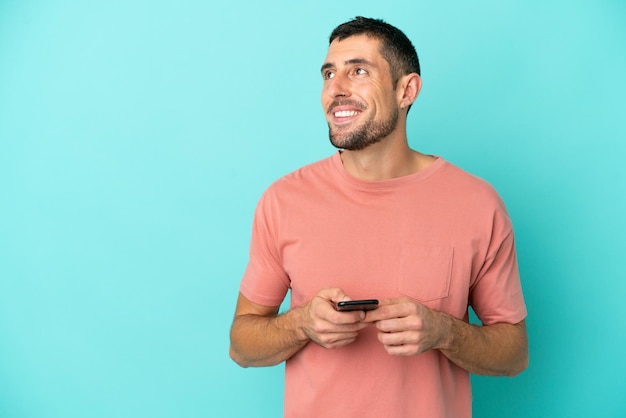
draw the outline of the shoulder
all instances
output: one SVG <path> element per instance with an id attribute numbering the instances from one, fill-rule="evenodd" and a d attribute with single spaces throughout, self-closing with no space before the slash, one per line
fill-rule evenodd
<path id="1" fill-rule="evenodd" d="M 437 198 L 437 202 L 453 211 L 460 219 L 471 219 L 474 223 L 501 224 L 506 224 L 510 223 L 509 215 L 505 204 L 496 189 L 486 180 L 468 172 L 449 162 L 446 162 L 432 179 L 430 190 Z"/>
<path id="2" fill-rule="evenodd" d="M 269 186 L 265 193 L 270 194 L 289 192 L 296 190 L 302 190 L 316 184 L 330 181 L 334 174 L 333 157 L 327 157 L 327 158 L 317 161 L 299 168 L 279 178 Z"/>
<path id="3" fill-rule="evenodd" d="M 474 200 L 479 200 L 483 202 L 488 201 L 492 201 L 497 204 L 501 204 L 501 199 L 497 191 L 488 181 L 469 172 L 447 161 L 446 160 L 444 165 L 440 171 L 440 175 L 438 180 L 453 191 L 458 198 L 462 198 Z"/>
<path id="4" fill-rule="evenodd" d="M 278 206 L 290 206 L 310 199 L 319 192 L 324 190 L 331 183 L 336 171 L 333 165 L 332 157 L 329 157 L 301 167 L 280 177 L 269 185 L 262 194 L 258 205 L 275 207 Z"/>

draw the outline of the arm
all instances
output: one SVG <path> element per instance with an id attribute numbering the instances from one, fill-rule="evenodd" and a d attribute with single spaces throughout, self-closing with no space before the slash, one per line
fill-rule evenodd
<path id="1" fill-rule="evenodd" d="M 471 325 L 444 313 L 432 310 L 407 298 L 382 300 L 379 308 L 368 313 L 365 320 L 374 322 L 379 332 L 378 337 L 390 355 L 416 355 L 432 349 L 437 349 L 455 364 L 474 374 L 485 375 L 500 375 L 513 376 L 522 372 L 528 365 L 528 346 L 525 320 L 515 324 L 502 323 L 480 326 Z"/>
<path id="2" fill-rule="evenodd" d="M 355 341 L 359 330 L 371 325 L 360 320 L 365 316 L 362 312 L 338 312 L 333 308 L 336 302 L 347 299 L 346 295 L 339 289 L 323 289 L 305 305 L 293 308 L 287 312 L 279 315 L 277 306 L 265 306 L 254 303 L 240 293 L 231 330 L 230 357 L 242 367 L 257 366 L 269 366 L 277 364 L 288 359 L 312 341 L 326 348 L 337 348 Z"/>
<path id="3" fill-rule="evenodd" d="M 440 350 L 449 360 L 472 373 L 480 375 L 505 376 L 513 377 L 528 368 L 528 344 L 525 319 L 516 324 L 502 323 L 479 326 L 471 325 L 452 317 L 447 317 L 451 322 L 452 331 L 449 335 L 449 340 Z"/>

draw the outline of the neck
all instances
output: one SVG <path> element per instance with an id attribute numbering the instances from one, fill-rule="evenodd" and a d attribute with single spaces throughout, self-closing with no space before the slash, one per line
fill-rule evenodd
<path id="1" fill-rule="evenodd" d="M 400 177 L 419 172 L 428 166 L 434 161 L 433 157 L 422 154 L 409 148 L 406 137 L 406 134 L 402 137 L 398 138 L 387 138 L 362 150 L 354 151 L 345 150 L 341 152 L 341 156 L 344 167 L 351 175 L 362 180 L 371 181 L 377 181 Z"/>

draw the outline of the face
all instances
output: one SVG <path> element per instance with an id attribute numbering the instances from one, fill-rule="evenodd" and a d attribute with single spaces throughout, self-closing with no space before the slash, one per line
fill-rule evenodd
<path id="1" fill-rule="evenodd" d="M 322 102 L 329 128 L 330 141 L 335 147 L 348 150 L 361 150 L 386 138 L 396 129 L 398 118 L 398 104 L 388 62 L 379 53 L 380 41 L 362 35 L 349 37 L 341 41 L 335 40 L 330 45 L 325 62 L 322 67 L 322 75 L 324 82 L 322 93 Z"/>

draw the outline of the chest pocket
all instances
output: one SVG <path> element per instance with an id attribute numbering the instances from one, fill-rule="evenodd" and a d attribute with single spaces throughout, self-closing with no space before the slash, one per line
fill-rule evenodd
<path id="1" fill-rule="evenodd" d="M 398 292 L 421 302 L 430 302 L 445 298 L 449 295 L 453 255 L 453 247 L 409 244 L 403 247 L 401 251 L 398 285 Z"/>

